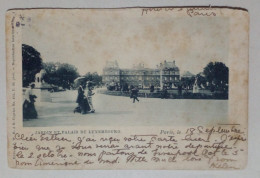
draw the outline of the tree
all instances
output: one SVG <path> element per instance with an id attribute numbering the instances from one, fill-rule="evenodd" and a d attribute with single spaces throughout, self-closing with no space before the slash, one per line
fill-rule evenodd
<path id="1" fill-rule="evenodd" d="M 93 81 L 91 82 L 95 83 L 93 84 L 98 86 L 102 84 L 102 76 L 100 76 L 97 72 L 91 73 L 89 72 L 84 75 L 85 79 L 85 81 Z"/>
<path id="2" fill-rule="evenodd" d="M 47 63 L 43 63 L 43 67 L 45 71 L 45 75 L 43 77 L 44 81 L 49 84 L 57 85 L 58 82 L 59 84 L 60 77 L 57 76 L 57 68 L 59 64 L 60 63 L 48 62 Z"/>
<path id="3" fill-rule="evenodd" d="M 185 77 L 181 78 L 182 87 L 187 90 L 193 89 L 192 88 L 193 86 L 195 81 L 195 77 L 193 76 L 191 77 Z"/>
<path id="4" fill-rule="evenodd" d="M 79 75 L 76 67 L 70 64 L 64 63 L 56 63 L 51 62 L 47 63 L 44 63 L 43 65 L 46 72 L 43 79 L 47 83 L 59 86 L 64 88 L 65 89 L 70 89 L 70 88 L 73 84 L 74 81 Z"/>
<path id="5" fill-rule="evenodd" d="M 201 72 L 196 75 L 197 81 L 197 83 L 199 87 L 200 88 L 204 89 L 207 88 L 207 82 L 205 77 L 203 73 Z"/>
<path id="6" fill-rule="evenodd" d="M 40 71 L 42 68 L 42 59 L 40 53 L 35 49 L 31 46 L 24 44 L 22 44 L 22 71 L 23 83 L 23 87 L 27 87 L 30 83 L 35 81 L 35 75 L 40 72 Z"/>
<path id="7" fill-rule="evenodd" d="M 78 76 L 79 78 L 79 75 L 77 71 L 77 68 L 73 65 L 65 63 L 61 64 L 60 64 L 57 70 L 57 76 L 58 76 L 60 80 L 59 81 L 59 86 L 62 86 L 65 90 L 65 88 L 69 89 L 72 85 L 74 81 Z"/>
<path id="8" fill-rule="evenodd" d="M 204 74 L 209 87 L 212 92 L 217 91 L 224 92 L 222 93 L 226 93 L 228 92 L 229 76 L 229 70 L 227 66 L 224 63 L 220 62 L 210 62 L 204 69 L 203 74 Z"/>

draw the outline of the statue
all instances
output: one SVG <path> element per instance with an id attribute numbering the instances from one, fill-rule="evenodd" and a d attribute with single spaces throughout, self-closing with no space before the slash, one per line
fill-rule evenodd
<path id="1" fill-rule="evenodd" d="M 45 83 L 43 79 L 43 78 L 45 74 L 45 70 L 42 69 L 40 72 L 35 75 L 35 82 L 34 83 L 36 88 L 42 88 L 43 83 Z"/>
<path id="2" fill-rule="evenodd" d="M 46 83 L 43 79 L 43 78 L 45 74 L 46 73 L 44 69 L 43 68 L 40 72 L 35 75 L 35 79 L 34 83 L 35 85 L 34 92 L 37 97 L 37 101 L 40 101 L 35 103 L 37 104 L 41 104 L 41 102 L 52 102 L 52 98 L 51 98 L 49 90 L 52 88 L 50 84 Z"/>
<path id="3" fill-rule="evenodd" d="M 198 78 L 196 76 L 195 81 L 193 87 L 193 93 L 199 93 L 199 91 L 197 81 Z"/>

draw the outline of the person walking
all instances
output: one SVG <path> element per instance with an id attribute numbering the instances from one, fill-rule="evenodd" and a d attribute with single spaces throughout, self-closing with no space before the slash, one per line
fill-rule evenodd
<path id="1" fill-rule="evenodd" d="M 92 89 L 93 91 L 93 88 L 90 83 L 87 83 L 87 89 L 88 87 L 87 96 L 88 103 L 90 107 L 90 112 L 93 113 L 95 112 L 95 110 L 93 106 L 92 97 L 95 93 L 93 93 Z"/>
<path id="2" fill-rule="evenodd" d="M 79 87 L 78 90 L 78 95 L 76 101 L 77 104 L 78 102 L 78 106 L 74 109 L 74 113 L 77 112 L 81 113 L 82 114 L 86 114 L 87 112 L 87 104 L 85 100 L 86 100 L 86 96 L 84 94 L 84 90 L 86 86 L 83 82 L 82 82 Z"/>
<path id="3" fill-rule="evenodd" d="M 139 103 L 138 94 L 139 91 L 137 87 L 134 87 L 132 90 L 132 91 L 131 95 L 133 99 L 133 102 L 134 104 L 136 99 Z"/>

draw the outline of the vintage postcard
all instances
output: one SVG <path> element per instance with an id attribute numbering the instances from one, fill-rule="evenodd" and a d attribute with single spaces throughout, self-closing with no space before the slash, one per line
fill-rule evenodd
<path id="1" fill-rule="evenodd" d="M 7 85 L 8 135 L 8 159 L 10 168 L 27 169 L 213 169 L 243 169 L 247 166 L 248 80 L 248 72 L 249 18 L 247 10 L 239 8 L 217 7 L 160 7 L 156 8 L 83 9 L 15 9 L 7 11 L 6 16 Z"/>

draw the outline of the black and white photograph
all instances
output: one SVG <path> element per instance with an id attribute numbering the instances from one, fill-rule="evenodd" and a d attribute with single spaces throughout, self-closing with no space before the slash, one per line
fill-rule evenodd
<path id="1" fill-rule="evenodd" d="M 51 10 L 36 16 L 31 15 L 21 16 L 21 24 L 15 24 L 22 27 L 22 68 L 23 102 L 23 127 L 83 126 L 142 126 L 191 125 L 227 122 L 228 118 L 229 80 L 229 17 L 189 17 L 189 16 L 169 18 L 160 15 L 152 16 L 148 13 L 141 12 L 129 15 L 127 11 L 120 9 L 108 10 L 102 9 L 94 10 L 84 11 L 77 15 L 74 11 L 57 11 L 55 15 L 50 18 Z"/>
<path id="2" fill-rule="evenodd" d="M 62 9 L 56 8 L 16 9 L 6 12 L 7 91 L 8 151 L 8 167 L 19 169 L 80 170 L 121 170 L 125 169 L 152 170 L 237 170 L 246 168 L 249 150 L 248 145 L 248 55 L 249 13 L 245 8 L 217 7 L 153 7 L 131 8 Z"/>
<path id="3" fill-rule="evenodd" d="M 1 177 L 74 177 L 208 177 L 259 177 L 259 108 L 259 53 L 259 2 L 255 0 L 241 1 L 232 0 L 228 1 L 215 0 L 159 1 L 115 1 L 111 0 L 85 1 L 80 0 L 70 1 L 33 0 L 27 1 L 9 0 L 2 3 L 0 7 L 0 40 L 0 79 L 1 151 Z"/>

